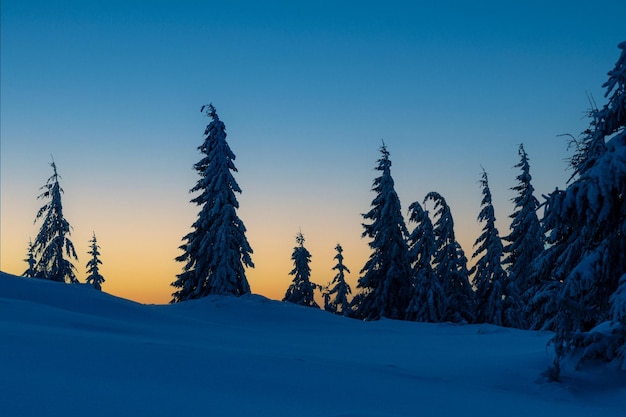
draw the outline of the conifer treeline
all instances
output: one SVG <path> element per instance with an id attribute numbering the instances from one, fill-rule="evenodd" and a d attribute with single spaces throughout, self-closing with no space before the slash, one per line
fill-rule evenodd
<path id="1" fill-rule="evenodd" d="M 375 320 L 383 317 L 393 319 L 428 322 L 487 323 L 510 327 L 531 328 L 532 312 L 525 308 L 525 300 L 544 283 L 533 280 L 531 263 L 543 250 L 543 235 L 539 232 L 538 203 L 533 194 L 528 156 L 521 144 L 519 148 L 521 174 L 517 178 L 519 184 L 511 189 L 519 193 L 514 199 L 515 207 L 510 235 L 501 238 L 495 224 L 496 219 L 487 174 L 483 169 L 480 181 L 483 197 L 477 221 L 485 223 L 481 234 L 474 244 L 475 265 L 468 271 L 466 256 L 455 236 L 451 210 L 443 196 L 436 192 L 429 192 L 421 205 L 418 200 L 410 205 L 408 215 L 410 230 L 405 223 L 391 173 L 390 154 L 384 142 L 380 149 L 381 157 L 376 168 L 382 174 L 374 180 L 372 190 L 375 194 L 370 211 L 362 216 L 370 223 L 364 223 L 363 237 L 369 237 L 372 252 L 361 273 L 357 286 L 358 291 L 352 300 L 348 300 L 350 289 L 342 272 L 332 282 L 338 284 L 332 290 L 310 282 L 311 272 L 309 265 L 311 255 L 303 245 L 305 237 L 299 232 L 293 256 L 294 268 L 290 274 L 296 276 L 283 300 L 306 306 L 318 307 L 312 296 L 314 289 L 320 289 L 326 310 L 342 315 L 365 320 Z M 334 268 L 344 272 L 342 248 L 338 245 L 338 265 Z M 433 216 L 422 206 L 433 204 Z M 331 293 L 338 296 L 331 299 Z M 508 242 L 505 249 L 503 241 Z"/>

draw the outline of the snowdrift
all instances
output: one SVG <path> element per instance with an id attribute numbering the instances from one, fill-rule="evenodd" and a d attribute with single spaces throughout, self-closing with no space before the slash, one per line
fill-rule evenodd
<path id="1" fill-rule="evenodd" d="M 540 375 L 552 362 L 552 353 L 546 346 L 551 334 L 480 325 L 427 324 L 386 320 L 363 322 L 335 316 L 325 312 L 274 301 L 255 295 L 240 297 L 213 297 L 172 305 L 143 305 L 102 293 L 83 285 L 69 285 L 0 274 L 0 409 L 5 416 L 277 416 L 379 417 L 384 416 L 626 416 L 626 373 L 607 368 L 567 372 L 562 383 L 547 383 Z"/>

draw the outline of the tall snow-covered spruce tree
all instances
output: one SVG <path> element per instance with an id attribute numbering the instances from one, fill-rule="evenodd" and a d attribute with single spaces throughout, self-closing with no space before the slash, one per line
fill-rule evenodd
<path id="1" fill-rule="evenodd" d="M 89 241 L 90 245 L 90 249 L 88 253 L 91 257 L 86 266 L 88 275 L 86 279 L 86 283 L 92 286 L 97 290 L 101 291 L 102 287 L 102 283 L 105 282 L 104 277 L 100 274 L 99 269 L 99 265 L 103 263 L 100 259 L 100 254 L 99 249 L 100 247 L 97 243 L 95 232 L 94 232 L 91 240 Z"/>
<path id="2" fill-rule="evenodd" d="M 343 247 L 338 243 L 334 249 L 338 252 L 333 259 L 337 259 L 337 263 L 332 269 L 337 271 L 337 273 L 324 293 L 324 309 L 332 313 L 345 316 L 349 316 L 351 313 L 350 302 L 348 301 L 348 297 L 351 293 L 351 289 L 349 285 L 345 280 L 345 274 L 351 272 L 343 263 Z"/>
<path id="3" fill-rule="evenodd" d="M 432 263 L 436 249 L 434 230 L 428 213 L 418 202 L 414 202 L 409 208 L 409 221 L 417 224 L 408 239 L 409 249 L 409 255 L 412 265 L 413 294 L 406 315 L 407 320 L 412 320 L 422 322 L 441 322 L 446 315 L 447 305 L 446 297 L 440 281 L 433 270 Z"/>
<path id="4" fill-rule="evenodd" d="M 219 118 L 213 105 L 201 107 L 212 120 L 205 130 L 205 140 L 198 148 L 204 157 L 193 166 L 200 176 L 198 182 L 189 192 L 200 192 L 191 202 L 201 207 L 200 211 L 190 233 L 183 237 L 184 244 L 179 247 L 184 253 L 175 259 L 185 263 L 183 271 L 172 284 L 177 290 L 173 294 L 172 303 L 203 297 L 211 294 L 240 296 L 251 292 L 245 273 L 245 267 L 254 267 L 251 257 L 252 251 L 245 235 L 246 229 L 236 212 L 239 206 L 235 193 L 242 193 L 231 172 L 238 172 L 233 162 L 236 158 L 226 141 L 225 125 Z"/>
<path id="5" fill-rule="evenodd" d="M 556 353 L 552 377 L 558 380 L 561 360 L 568 355 L 579 359 L 579 364 L 589 359 L 596 360 L 619 361 L 622 369 L 626 369 L 626 150 L 626 41 L 619 44 L 621 54 L 613 70 L 609 71 L 609 80 L 603 84 L 609 101 L 600 109 L 592 109 L 590 115 L 592 119 L 590 128 L 585 132 L 571 163 L 574 173 L 567 188 L 553 192 L 548 198 L 543 221 L 544 227 L 549 233 L 547 238 L 548 248 L 540 257 L 538 263 L 538 275 L 546 284 L 544 298 L 553 298 L 556 315 L 550 322 L 555 334 L 553 341 Z"/>
<path id="6" fill-rule="evenodd" d="M 311 270 L 309 265 L 311 256 L 310 252 L 304 247 L 304 235 L 300 232 L 296 237 L 297 246 L 295 247 L 291 258 L 294 263 L 294 267 L 289 274 L 294 276 L 292 283 L 289 287 L 282 301 L 290 302 L 296 304 L 310 307 L 319 308 L 318 304 L 314 301 L 314 290 L 318 286 L 310 281 Z"/>
<path id="7" fill-rule="evenodd" d="M 529 158 L 522 143 L 519 148 L 520 162 L 514 167 L 522 169 L 517 178 L 518 184 L 510 189 L 518 193 L 513 199 L 515 210 L 511 217 L 510 234 L 502 239 L 509 243 L 504 246 L 505 258 L 502 263 L 507 266 L 510 279 L 514 282 L 519 292 L 523 306 L 527 306 L 534 293 L 539 289 L 540 283 L 532 280 L 534 262 L 544 250 L 544 243 L 545 237 L 543 233 L 537 213 L 539 202 L 534 195 L 534 188 L 531 183 Z M 524 318 L 523 327 L 529 327 L 529 318 Z M 528 315 L 527 311 L 524 316 Z"/>
<path id="8" fill-rule="evenodd" d="M 394 187 L 394 181 L 391 175 L 391 162 L 387 148 L 384 143 L 380 149 L 381 155 L 376 168 L 382 175 L 374 180 L 372 189 L 376 194 L 370 211 L 362 216 L 372 223 L 363 225 L 364 229 L 362 236 L 371 238 L 369 245 L 372 250 L 370 257 L 361 271 L 363 275 L 359 278 L 357 287 L 361 290 L 353 299 L 354 317 L 366 320 L 375 320 L 383 317 L 395 319 L 404 319 L 411 297 L 412 288 L 411 277 L 411 268 L 406 240 L 408 233 L 401 211 L 400 201 Z"/>
<path id="9" fill-rule="evenodd" d="M 34 255 L 38 258 L 36 269 L 36 277 L 61 282 L 78 283 L 75 273 L 75 268 L 70 259 L 78 260 L 74 246 L 69 237 L 71 233 L 71 226 L 64 216 L 61 198 L 63 191 L 59 184 L 59 177 L 56 165 L 54 161 L 50 164 L 53 170 L 53 174 L 41 188 L 43 192 L 37 198 L 50 200 L 39 209 L 35 221 L 43 219 L 40 230 L 33 244 Z"/>
<path id="10" fill-rule="evenodd" d="M 520 323 L 519 317 L 520 305 L 518 292 L 514 282 L 510 281 L 508 276 L 502 265 L 503 247 L 498 230 L 495 224 L 496 219 L 486 171 L 483 170 L 480 182 L 482 189 L 482 207 L 477 220 L 485 223 L 481 234 L 474 244 L 475 250 L 473 257 L 478 259 L 475 265 L 469 273 L 473 273 L 473 283 L 476 289 L 476 304 L 475 321 L 481 323 L 489 323 L 502 326 L 513 327 L 519 327 Z"/>
<path id="11" fill-rule="evenodd" d="M 445 295 L 447 309 L 443 321 L 472 323 L 474 319 L 474 293 L 469 282 L 469 272 L 467 268 L 467 259 L 460 244 L 455 238 L 453 216 L 452 218 L 451 210 L 443 196 L 436 192 L 429 192 L 423 201 L 432 200 L 434 204 L 435 216 L 436 220 L 434 224 L 435 248 L 433 263 L 435 274 L 440 281 Z"/>

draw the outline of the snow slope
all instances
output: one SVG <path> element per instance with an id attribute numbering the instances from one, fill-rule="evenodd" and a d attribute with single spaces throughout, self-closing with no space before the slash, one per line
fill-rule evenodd
<path id="1" fill-rule="evenodd" d="M 617 370 L 565 371 L 564 383 L 547 383 L 541 376 L 553 358 L 546 344 L 551 334 L 508 329 L 487 325 L 426 324 L 385 320 L 364 323 L 317 310 L 269 300 L 257 295 L 240 297 L 213 297 L 172 305 L 143 305 L 101 293 L 83 285 L 69 285 L 0 274 L 0 413 L 4 416 L 320 416 L 324 417 L 469 416 L 626 416 L 626 373 Z"/>

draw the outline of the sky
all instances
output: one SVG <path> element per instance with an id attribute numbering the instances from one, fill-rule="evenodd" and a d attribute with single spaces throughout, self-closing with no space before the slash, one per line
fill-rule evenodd
<path id="1" fill-rule="evenodd" d="M 361 222 L 375 195 L 370 191 L 382 140 L 388 147 L 397 192 L 404 210 L 433 190 L 443 195 L 451 207 L 458 238 L 469 258 L 482 226 L 476 221 L 482 197 L 478 181 L 483 167 L 488 172 L 500 236 L 508 234 L 520 142 L 529 155 L 536 197 L 565 186 L 570 175 L 565 161 L 571 154 L 565 134 L 577 135 L 589 125 L 585 115 L 592 99 L 600 106 L 605 103 L 602 86 L 619 55 L 617 44 L 626 39 L 622 18 L 626 13 L 624 1 L 568 2 L 380 2 L 360 1 L 270 2 L 234 1 L 3 1 L 0 6 L 0 271 L 22 274 L 29 240 L 36 237 L 40 224 L 33 221 L 42 201 L 36 198 L 51 173 L 52 156 L 62 177 L 64 215 L 73 228 L 70 238 L 78 251 L 78 278 L 84 282 L 90 239 L 94 231 L 100 243 L 104 292 L 146 303 L 168 303 L 181 264 L 173 261 L 198 212 L 188 192 L 198 179 L 191 166 L 201 158 L 197 149 L 209 120 L 199 109 L 212 102 L 227 129 L 229 145 L 236 155 L 236 179 L 241 187 L 239 216 L 246 225 L 256 267 L 247 271 L 252 292 L 280 300 L 291 282 L 291 255 L 299 230 L 311 255 L 312 281 L 324 285 L 332 279 L 336 243 L 341 243 L 352 290 L 370 253 Z"/>

